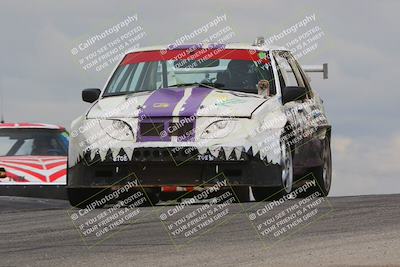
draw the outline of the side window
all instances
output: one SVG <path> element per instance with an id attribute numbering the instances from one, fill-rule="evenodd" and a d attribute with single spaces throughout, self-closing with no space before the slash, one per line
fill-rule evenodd
<path id="1" fill-rule="evenodd" d="M 291 65 L 288 60 L 284 57 L 283 57 L 281 53 L 277 53 L 279 54 L 275 54 L 275 59 L 277 63 L 278 72 L 280 77 L 279 78 L 281 82 L 281 88 L 285 87 L 286 86 L 300 86 L 296 78 L 295 74 Z M 283 86 L 282 84 L 282 79 L 284 84 Z"/>
<path id="2" fill-rule="evenodd" d="M 307 97 L 311 97 L 311 91 L 307 81 L 305 79 L 304 75 L 299 67 L 299 65 L 293 56 L 289 52 L 283 51 L 284 52 L 276 53 L 275 55 L 281 87 L 282 88 L 286 86 L 297 86 L 304 87 L 308 90 Z"/>
<path id="3" fill-rule="evenodd" d="M 62 131 L 58 136 L 57 138 L 58 140 L 59 141 L 66 152 L 68 151 L 69 139 L 69 133 L 66 131 Z"/>
<path id="4" fill-rule="evenodd" d="M 305 84 L 302 76 L 295 59 L 288 53 L 286 53 L 287 57 L 286 57 L 291 68 L 292 72 L 297 80 L 298 86 L 305 87 Z"/>
<path id="5" fill-rule="evenodd" d="M 301 78 L 303 82 L 304 86 L 308 92 L 307 95 L 310 99 L 313 95 L 311 87 L 307 77 L 304 71 L 303 69 L 302 71 L 300 64 L 296 61 L 293 59 L 297 70 L 298 70 L 299 75 Z"/>

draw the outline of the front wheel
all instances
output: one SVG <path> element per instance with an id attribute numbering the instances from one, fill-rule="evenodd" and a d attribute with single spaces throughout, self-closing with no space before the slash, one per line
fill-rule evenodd
<path id="1" fill-rule="evenodd" d="M 141 207 L 145 207 L 154 206 L 158 203 L 159 203 L 160 199 L 161 188 L 152 188 L 150 189 L 145 189 L 146 200 L 141 206 Z"/>
<path id="2" fill-rule="evenodd" d="M 316 185 L 307 190 L 307 192 L 304 192 L 298 195 L 299 198 L 304 198 L 309 196 L 318 191 L 320 197 L 328 196 L 331 187 L 332 173 L 332 160 L 331 155 L 330 138 L 326 137 L 323 141 L 323 145 L 322 156 L 323 163 L 319 166 L 315 167 L 311 169 Z"/>
<path id="3" fill-rule="evenodd" d="M 321 195 L 322 196 L 328 196 L 331 187 L 332 173 L 332 162 L 331 153 L 330 140 L 329 138 L 325 138 L 324 142 L 323 159 L 323 164 L 320 166 L 313 169 L 313 173 L 316 180 L 318 184 L 317 186 L 317 190 Z"/>
<path id="4" fill-rule="evenodd" d="M 235 186 L 231 189 L 233 189 L 233 193 L 234 193 L 236 197 L 235 197 L 239 203 L 249 202 L 250 200 L 250 196 L 249 187 L 247 186 Z"/>
<path id="5" fill-rule="evenodd" d="M 88 205 L 95 201 L 95 197 L 94 196 L 99 193 L 98 189 L 95 190 L 91 188 L 68 188 L 67 191 L 69 201 L 71 206 L 82 209 L 87 207 L 87 205 Z M 104 205 L 99 205 L 94 208 L 100 208 Z M 100 202 L 96 202 L 97 205 Z"/>
<path id="6" fill-rule="evenodd" d="M 290 147 L 286 142 L 281 141 L 281 185 L 277 187 L 252 187 L 252 191 L 255 201 L 265 201 L 276 200 L 288 194 L 292 191 L 293 179 L 293 158 Z"/>

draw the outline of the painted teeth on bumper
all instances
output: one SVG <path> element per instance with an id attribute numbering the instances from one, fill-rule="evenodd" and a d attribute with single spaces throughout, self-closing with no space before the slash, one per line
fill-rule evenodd
<path id="1" fill-rule="evenodd" d="M 241 151 L 239 159 L 233 157 L 237 153 L 231 153 L 227 159 L 223 147 L 219 149 L 218 157 L 214 157 L 208 149 L 205 154 L 196 154 L 201 156 L 200 158 L 183 155 L 178 155 L 174 158 L 171 156 L 166 148 L 138 148 L 134 150 L 137 154 L 133 153 L 131 160 L 121 161 L 122 158 L 128 158 L 122 148 L 115 162 L 111 152 L 103 161 L 98 155 L 89 162 L 85 162 L 86 158 L 82 160 L 68 170 L 68 187 L 73 188 L 91 188 L 95 187 L 106 188 L 112 185 L 124 184 L 131 179 L 139 179 L 141 186 L 146 187 L 181 186 L 197 186 L 201 185 L 214 184 L 225 179 L 229 180 L 230 185 L 261 186 L 278 186 L 280 182 L 280 177 L 281 169 L 279 164 L 270 164 L 260 158 L 258 153 L 255 156 L 250 147 L 247 151 L 242 147 L 236 148 Z"/>
<path id="2" fill-rule="evenodd" d="M 84 161 L 88 164 L 99 162 L 109 162 L 120 163 L 127 162 L 162 161 L 174 161 L 178 162 L 187 161 L 245 161 L 251 158 L 263 161 L 267 163 L 275 163 L 269 158 L 252 147 L 247 148 L 243 147 L 222 147 L 206 148 L 184 147 L 141 147 L 139 148 L 122 148 L 113 150 L 109 149 L 107 152 L 99 153 L 95 151 L 91 151 L 87 152 L 79 158 L 78 162 Z"/>

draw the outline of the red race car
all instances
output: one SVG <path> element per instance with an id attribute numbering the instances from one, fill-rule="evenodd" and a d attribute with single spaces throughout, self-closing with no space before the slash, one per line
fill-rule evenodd
<path id="1" fill-rule="evenodd" d="M 68 132 L 62 127 L 54 125 L 38 123 L 0 123 L 0 195 L 14 195 L 64 198 L 65 194 L 67 157 L 68 151 Z"/>

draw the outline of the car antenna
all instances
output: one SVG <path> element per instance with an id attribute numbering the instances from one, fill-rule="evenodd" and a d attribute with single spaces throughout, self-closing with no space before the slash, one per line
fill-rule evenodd
<path id="1" fill-rule="evenodd" d="M 1 85 L 0 88 L 0 115 L 1 115 L 0 119 L 0 123 L 4 123 L 5 122 L 4 117 L 4 108 L 3 93 Z"/>

